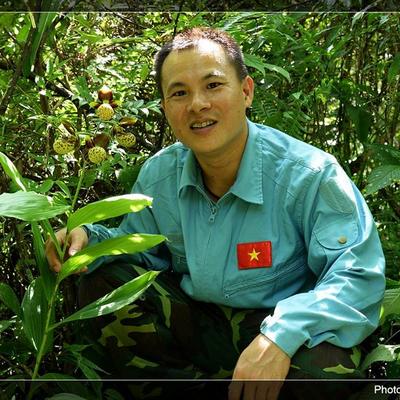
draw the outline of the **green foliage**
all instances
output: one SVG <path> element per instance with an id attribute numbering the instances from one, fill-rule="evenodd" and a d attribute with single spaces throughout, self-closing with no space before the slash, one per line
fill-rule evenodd
<path id="1" fill-rule="evenodd" d="M 98 244 L 93 245 L 78 252 L 64 263 L 62 269 L 58 275 L 58 280 L 60 281 L 85 266 L 93 262 L 98 258 L 104 256 L 111 255 L 132 254 L 138 252 L 144 251 L 162 242 L 166 238 L 162 235 L 140 234 L 133 234 L 106 240 Z"/>
<path id="2" fill-rule="evenodd" d="M 133 212 L 137 212 L 152 204 L 152 199 L 144 195 L 130 194 L 105 199 L 81 208 L 69 216 L 67 227 L 69 231 L 80 225 L 94 223 L 106 219 Z"/>
<path id="3" fill-rule="evenodd" d="M 389 362 L 398 361 L 399 357 L 400 345 L 378 345 L 372 352 L 367 355 L 363 362 L 361 366 L 361 370 L 365 371 L 369 366 L 375 362 L 380 361 L 385 361 Z"/>
<path id="4" fill-rule="evenodd" d="M 50 328 L 54 328 L 64 323 L 84 319 L 105 315 L 118 310 L 134 301 L 148 288 L 159 272 L 155 271 L 150 271 L 137 278 L 119 287 L 109 294 L 106 295 L 78 311 L 52 327 Z"/>
<path id="5" fill-rule="evenodd" d="M 61 204 L 51 198 L 51 197 L 38 194 L 34 192 L 24 192 L 9 193 L 3 193 L 0 197 L 0 215 L 10 217 L 17 218 L 21 220 L 31 222 L 36 221 L 40 221 L 45 219 L 52 218 L 69 210 L 70 206 L 69 205 Z"/>
<path id="6" fill-rule="evenodd" d="M 56 244 L 60 260 L 65 260 L 66 245 L 61 249 L 48 219 L 69 211 L 76 204 L 59 206 L 55 205 L 50 197 L 35 192 L 25 191 L 25 185 L 19 184 L 21 190 L 14 193 L 5 193 L 1 195 L 0 215 L 31 222 L 33 235 L 35 254 L 41 275 L 31 281 L 23 297 L 21 305 L 13 289 L 5 283 L 0 283 L 0 300 L 15 313 L 15 320 L 21 327 L 21 333 L 24 339 L 31 347 L 35 355 L 34 371 L 30 374 L 33 381 L 37 378 L 43 357 L 53 349 L 54 341 L 54 329 L 63 323 L 104 315 L 117 310 L 135 300 L 153 281 L 158 273 L 150 271 L 120 287 L 95 302 L 90 304 L 58 323 L 55 323 L 55 307 L 59 285 L 66 277 L 102 256 L 140 252 L 162 242 L 165 238 L 160 235 L 141 234 L 127 235 L 85 248 L 64 262 L 60 273 L 53 280 L 50 270 L 45 268 L 44 241 L 37 222 L 42 220 L 45 230 Z M 69 215 L 72 220 L 67 219 L 67 236 L 71 230 L 84 224 L 98 221 L 130 212 L 137 212 L 151 204 L 151 199 L 146 196 L 136 195 L 127 195 L 100 201 L 88 205 Z M 0 153 L 6 172 L 14 182 L 22 182 L 22 178 L 13 164 L 4 154 Z M 80 358 L 80 368 L 88 378 L 98 377 L 94 371 L 97 367 L 88 360 Z M 1 332 L 13 327 L 14 320 L 6 320 L 1 322 Z M 31 398 L 38 386 L 32 385 L 27 398 Z M 84 172 L 82 168 L 76 194 L 79 192 Z M 69 242 L 66 236 L 65 243 Z"/>
<path id="7" fill-rule="evenodd" d="M 97 387 L 92 392 L 83 385 L 75 393 L 63 376 L 49 373 L 59 368 L 60 358 L 51 350 L 53 327 L 77 315 L 75 306 L 67 310 L 63 289 L 68 275 L 102 254 L 138 251 L 161 241 L 161 237 L 132 236 L 78 253 L 65 262 L 63 274 L 56 277 L 49 270 L 43 249 L 48 236 L 54 238 L 54 229 L 67 225 L 69 231 L 82 224 L 101 221 L 110 226 L 117 224 L 121 215 L 150 205 L 151 199 L 128 195 L 144 160 L 175 140 L 160 110 L 160 99 L 153 78 L 153 57 L 164 41 L 186 27 L 202 25 L 220 27 L 233 35 L 242 47 L 246 64 L 255 82 L 256 94 L 249 117 L 253 120 L 277 128 L 333 154 L 366 197 L 379 229 L 387 263 L 387 286 L 378 333 L 384 340 L 372 340 L 370 354 L 363 360 L 364 371 L 380 362 L 388 362 L 388 373 L 396 378 L 398 332 L 400 264 L 399 231 L 400 133 L 400 56 L 398 51 L 400 15 L 393 13 L 285 13 L 247 12 L 59 13 L 56 7 L 65 7 L 66 2 L 49 1 L 46 5 L 48 13 L 5 13 L 0 16 L 0 27 L 3 33 L 0 44 L 0 162 L 4 175 L 0 170 L 0 271 L 3 281 L 0 285 L 0 353 L 8 362 L 0 362 L 0 370 L 4 376 L 28 377 L 33 375 L 38 353 L 46 354 L 39 363 L 49 379 L 60 380 L 59 390 L 90 398 L 100 398 Z M 112 89 L 116 106 L 111 120 L 101 120 L 96 113 L 97 92 L 105 84 Z M 94 377 L 101 372 L 82 358 L 82 349 L 72 347 L 66 359 L 78 366 L 79 376 Z M 53 149 L 54 142 L 65 136 L 75 139 L 74 150 L 67 154 L 58 156 Z M 107 159 L 96 166 L 88 161 L 88 149 L 98 144 L 107 151 Z M 119 145 L 115 132 L 120 128 L 136 136 L 136 144 L 129 149 Z M 327 2 L 332 10 L 352 10 L 362 7 L 359 1 Z M 62 348 L 67 339 L 65 331 L 57 329 L 52 343 Z M 108 309 L 119 303 L 118 293 L 108 298 Z M 30 322 L 26 315 L 45 309 L 45 321 L 37 314 Z M 278 9 L 289 2 L 271 2 L 271 9 Z M 79 1 L 82 10 L 94 5 Z M 90 305 L 90 315 L 96 315 L 96 305 Z M 61 256 L 66 249 L 58 245 L 58 251 Z M 203 9 L 212 9 L 213 5 L 204 3 Z M 288 11 L 299 9 L 293 3 Z M 231 7 L 247 6 L 242 2 Z M 36 384 L 37 391 L 44 387 Z"/>

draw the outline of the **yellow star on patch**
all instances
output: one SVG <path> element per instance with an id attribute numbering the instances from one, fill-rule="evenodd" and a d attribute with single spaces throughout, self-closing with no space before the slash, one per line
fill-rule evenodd
<path id="1" fill-rule="evenodd" d="M 257 251 L 253 248 L 252 252 L 247 254 L 250 256 L 250 261 L 255 260 L 259 261 L 258 256 L 261 252 L 255 252 Z"/>

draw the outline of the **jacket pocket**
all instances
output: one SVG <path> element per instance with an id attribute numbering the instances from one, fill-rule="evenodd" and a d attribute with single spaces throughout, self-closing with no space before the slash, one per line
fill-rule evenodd
<path id="1" fill-rule="evenodd" d="M 314 232 L 316 239 L 320 246 L 326 249 L 331 250 L 338 250 L 343 249 L 354 244 L 358 237 L 358 226 L 352 215 L 349 215 L 341 219 L 340 225 L 336 224 L 329 224 L 329 225 L 319 229 Z"/>
<path id="2" fill-rule="evenodd" d="M 303 257 L 295 257 L 291 262 L 279 265 L 273 268 L 267 270 L 263 268 L 258 269 L 261 271 L 253 270 L 257 276 L 252 278 L 236 279 L 236 282 L 227 282 L 224 286 L 224 293 L 226 299 L 234 296 L 241 295 L 246 292 L 254 292 L 253 295 L 261 289 L 264 295 L 275 296 L 275 291 L 277 283 L 287 275 L 292 273 L 303 266 L 305 262 Z M 236 278 L 240 278 L 240 271 L 236 277 Z"/>

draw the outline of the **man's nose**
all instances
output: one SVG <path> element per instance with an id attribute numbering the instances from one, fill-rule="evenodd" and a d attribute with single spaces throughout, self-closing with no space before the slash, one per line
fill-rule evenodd
<path id="1" fill-rule="evenodd" d="M 188 111 L 197 112 L 210 108 L 210 100 L 206 93 L 202 92 L 193 92 L 188 105 Z"/>

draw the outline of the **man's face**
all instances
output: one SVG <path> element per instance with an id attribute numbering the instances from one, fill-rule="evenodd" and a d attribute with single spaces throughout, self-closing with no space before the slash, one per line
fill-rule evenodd
<path id="1" fill-rule="evenodd" d="M 201 40 L 196 47 L 180 51 L 174 51 L 169 54 L 164 62 L 162 69 L 162 86 L 164 97 L 162 104 L 167 119 L 177 139 L 193 150 L 198 157 L 218 157 L 234 149 L 238 146 L 244 146 L 247 137 L 246 108 L 251 105 L 253 97 L 253 81 L 249 76 L 240 81 L 234 68 L 228 59 L 222 47 L 214 42 L 207 40 Z"/>

